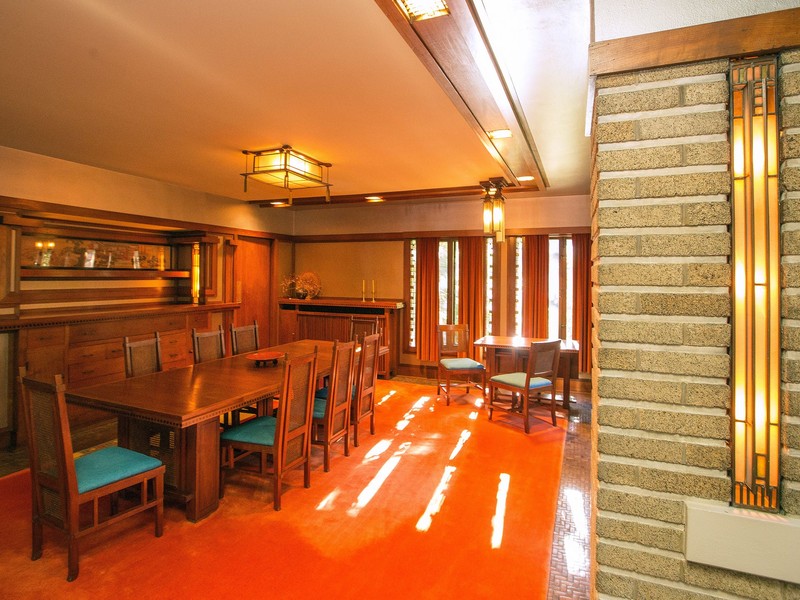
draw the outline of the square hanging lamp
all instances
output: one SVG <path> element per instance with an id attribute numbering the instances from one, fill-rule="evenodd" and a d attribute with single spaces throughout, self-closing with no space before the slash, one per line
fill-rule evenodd
<path id="1" fill-rule="evenodd" d="M 328 170 L 332 165 L 295 150 L 290 145 L 284 145 L 280 147 L 262 150 L 242 150 L 246 157 L 246 172 L 241 174 L 244 178 L 244 190 L 247 191 L 247 182 L 249 177 L 265 183 L 288 190 L 290 203 L 293 190 L 326 187 L 326 201 L 330 202 L 330 185 L 328 175 Z"/>

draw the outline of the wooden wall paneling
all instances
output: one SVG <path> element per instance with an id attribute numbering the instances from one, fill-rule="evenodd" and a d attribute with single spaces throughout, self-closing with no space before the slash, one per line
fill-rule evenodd
<path id="1" fill-rule="evenodd" d="M 252 324 L 255 319 L 259 324 L 259 334 L 261 346 L 266 346 L 270 337 L 270 326 L 269 309 L 270 303 L 271 255 L 272 243 L 268 240 L 245 237 L 239 237 L 238 244 L 236 250 L 237 286 L 241 280 L 241 306 L 234 316 L 234 324 L 238 326 Z"/>

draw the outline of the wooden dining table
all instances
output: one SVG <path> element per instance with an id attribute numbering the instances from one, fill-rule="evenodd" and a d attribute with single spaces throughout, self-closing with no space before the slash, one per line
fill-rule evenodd
<path id="1" fill-rule="evenodd" d="M 118 444 L 158 457 L 166 464 L 165 490 L 167 497 L 185 503 L 187 519 L 197 522 L 214 512 L 219 506 L 220 454 L 219 450 L 220 416 L 236 409 L 275 398 L 282 390 L 283 359 L 277 363 L 254 360 L 253 356 L 243 354 L 189 366 L 71 390 L 65 394 L 68 402 L 114 413 L 118 418 Z M 268 350 L 288 354 L 289 358 L 312 352 L 318 348 L 317 375 L 322 378 L 330 373 L 333 342 L 317 340 L 302 340 L 272 347 Z"/>
<path id="2" fill-rule="evenodd" d="M 514 370 L 522 370 L 520 359 L 526 358 L 532 342 L 546 341 L 546 338 L 535 338 L 516 336 L 499 336 L 489 335 L 480 338 L 472 343 L 475 345 L 486 349 L 487 377 L 499 373 L 498 364 L 504 355 L 510 355 Z M 578 361 L 579 343 L 574 340 L 561 340 L 561 346 L 558 371 L 557 376 L 562 378 L 563 383 L 562 394 L 562 407 L 569 409 L 571 389 L 571 380 L 578 377 Z"/>

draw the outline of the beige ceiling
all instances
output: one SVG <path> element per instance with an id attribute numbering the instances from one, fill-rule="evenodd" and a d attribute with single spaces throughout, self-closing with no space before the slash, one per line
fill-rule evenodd
<path id="1" fill-rule="evenodd" d="M 480 180 L 502 175 L 499 165 L 458 110 L 379 7 L 369 0 L 192 0 L 27 0 L 0 2 L 0 145 L 163 181 L 212 194 L 251 201 L 286 196 L 278 189 L 254 181 L 243 192 L 244 149 L 261 149 L 287 144 L 331 164 L 332 196 L 477 185 Z M 589 0 L 483 0 L 482 5 L 494 50 L 513 83 L 550 187 L 538 194 L 588 194 L 590 147 L 584 133 L 589 32 Z"/>

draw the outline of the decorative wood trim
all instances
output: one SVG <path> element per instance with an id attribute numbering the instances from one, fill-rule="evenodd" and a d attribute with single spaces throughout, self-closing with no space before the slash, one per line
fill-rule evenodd
<path id="1" fill-rule="evenodd" d="M 346 234 L 295 236 L 292 242 L 299 243 L 349 242 L 382 241 L 402 241 L 411 239 L 428 238 L 486 237 L 483 231 L 469 230 L 453 230 L 431 231 L 415 231 L 392 233 L 368 234 Z M 591 229 L 588 225 L 579 227 L 531 228 L 506 229 L 506 236 L 547 234 L 554 235 L 562 235 L 582 233 L 590 233 Z M 480 208 L 476 203 L 476 210 Z"/>
<path id="2" fill-rule="evenodd" d="M 769 13 L 652 33 L 591 43 L 589 51 L 589 71 L 591 75 L 603 75 L 707 60 L 773 52 L 800 45 L 800 7 Z"/>
<path id="3" fill-rule="evenodd" d="M 122 269 L 55 268 L 47 267 L 39 268 L 20 268 L 21 279 L 30 280 L 44 280 L 55 279 L 78 280 L 148 280 L 171 279 L 185 279 L 190 277 L 189 271 L 181 270 Z"/>
<path id="4" fill-rule="evenodd" d="M 175 287 L 118 288 L 68 289 L 34 290 L 25 290 L 20 293 L 20 304 L 26 304 L 57 303 L 101 301 L 131 299 L 144 299 L 161 298 L 173 302 L 175 295 Z"/>

